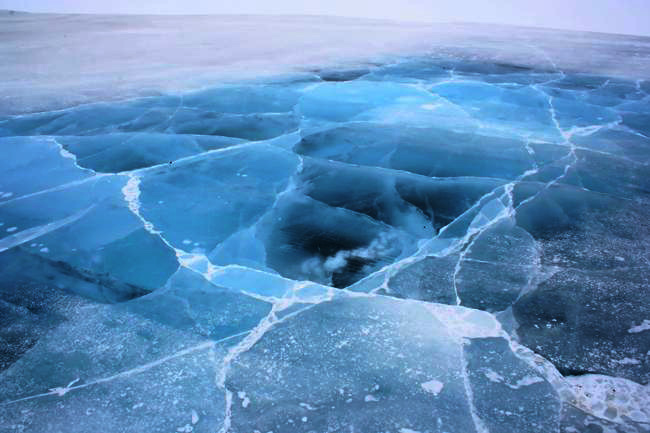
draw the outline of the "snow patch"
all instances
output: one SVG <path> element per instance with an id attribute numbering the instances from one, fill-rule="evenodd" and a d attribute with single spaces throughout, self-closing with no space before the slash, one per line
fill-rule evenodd
<path id="1" fill-rule="evenodd" d="M 422 383 L 421 386 L 424 391 L 432 394 L 437 396 L 442 390 L 444 386 L 445 385 L 441 382 L 437 380 L 434 379 L 427 382 Z"/>

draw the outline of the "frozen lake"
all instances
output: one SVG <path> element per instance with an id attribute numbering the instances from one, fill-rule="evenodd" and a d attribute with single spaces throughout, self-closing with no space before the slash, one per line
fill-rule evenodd
<path id="1" fill-rule="evenodd" d="M 650 432 L 650 243 L 650 38 L 461 24 L 431 25 L 316 17 L 196 16 L 192 17 L 1 14 L 0 22 L 0 316 L 0 432 L 362 432 L 366 433 Z"/>

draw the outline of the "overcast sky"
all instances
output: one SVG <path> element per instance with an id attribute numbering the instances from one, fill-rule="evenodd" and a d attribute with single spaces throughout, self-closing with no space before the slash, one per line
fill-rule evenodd
<path id="1" fill-rule="evenodd" d="M 0 0 L 0 9 L 51 12 L 189 14 L 205 13 L 268 14 L 305 14 L 351 16 L 439 22 L 461 21 L 470 22 L 486 22 L 620 33 L 650 35 L 650 0 L 426 0 L 322 0 L 318 1 L 302 0 Z"/>

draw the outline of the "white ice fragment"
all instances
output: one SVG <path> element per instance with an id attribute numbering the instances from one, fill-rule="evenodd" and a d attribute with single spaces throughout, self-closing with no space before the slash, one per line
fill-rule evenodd
<path id="1" fill-rule="evenodd" d="M 5 230 L 10 233 L 16 231 L 17 229 L 17 227 L 15 226 L 11 227 L 10 227 Z"/>
<path id="2" fill-rule="evenodd" d="M 432 379 L 432 380 L 422 383 L 421 382 L 421 387 L 422 387 L 424 391 L 430 393 L 434 395 L 438 395 L 440 393 L 444 386 L 444 384 L 438 380 Z"/>
<path id="3" fill-rule="evenodd" d="M 139 188 L 140 182 L 140 178 L 134 174 L 129 174 L 127 182 L 121 190 L 124 198 L 127 203 L 129 210 L 141 220 L 144 226 L 145 230 L 153 234 L 158 234 L 155 230 L 152 223 L 144 219 L 140 213 L 140 207 L 141 205 L 139 199 L 141 193 Z"/>
<path id="4" fill-rule="evenodd" d="M 49 391 L 61 397 L 63 396 L 72 389 L 71 387 L 81 379 L 77 378 L 69 383 L 67 386 L 63 387 L 58 387 L 49 389 Z"/>
<path id="5" fill-rule="evenodd" d="M 49 253 L 49 249 L 50 248 L 44 247 L 39 250 L 39 251 L 43 253 Z"/>
<path id="6" fill-rule="evenodd" d="M 500 383 L 504 381 L 504 377 L 502 376 L 498 373 L 490 369 L 488 369 L 484 374 L 489 380 L 496 383 Z"/>
<path id="7" fill-rule="evenodd" d="M 192 240 L 188 239 L 185 239 L 181 242 L 185 245 L 189 245 L 192 244 Z"/>
<path id="8" fill-rule="evenodd" d="M 49 391 L 61 397 L 62 396 L 64 396 L 69 390 L 68 388 L 62 387 L 57 387 L 49 389 Z"/>
<path id="9" fill-rule="evenodd" d="M 399 433 L 420 433 L 419 431 L 413 430 L 409 428 L 400 428 Z"/>
<path id="10" fill-rule="evenodd" d="M 250 399 L 246 396 L 246 392 L 240 391 L 237 395 L 242 401 L 242 407 L 246 408 L 248 407 L 250 403 Z"/>
<path id="11" fill-rule="evenodd" d="M 544 382 L 543 378 L 536 376 L 525 376 L 518 380 L 514 384 L 508 383 L 504 377 L 498 373 L 490 369 L 486 369 L 488 370 L 483 373 L 489 380 L 495 383 L 502 383 L 512 389 L 518 389 L 522 387 L 532 385 L 536 383 Z"/>
<path id="12" fill-rule="evenodd" d="M 4 198 L 8 198 L 14 195 L 13 194 L 12 192 L 5 192 L 7 193 L 3 193 L 1 197 Z"/>
<path id="13" fill-rule="evenodd" d="M 524 386 L 534 385 L 532 384 L 538 383 L 545 382 L 543 381 L 545 380 L 540 377 L 536 376 L 524 376 L 524 377 L 518 380 L 514 385 L 508 384 L 507 385 L 512 389 L 518 389 Z"/>
<path id="14" fill-rule="evenodd" d="M 309 419 L 305 416 L 306 417 L 302 417 L 301 420 L 303 423 L 307 422 L 308 420 Z"/>
<path id="15" fill-rule="evenodd" d="M 645 331 L 650 330 L 650 319 L 646 319 L 639 325 L 634 326 L 628 330 L 628 333 L 639 333 Z"/>
<path id="16" fill-rule="evenodd" d="M 311 411 L 316 410 L 316 407 L 314 407 L 307 403 L 302 402 L 298 405 L 306 409 Z"/>
<path id="17" fill-rule="evenodd" d="M 640 364 L 640 361 L 636 359 L 632 358 L 625 357 L 625 358 L 618 360 L 613 360 L 612 362 L 619 364 L 626 365 L 635 365 Z"/>
<path id="18" fill-rule="evenodd" d="M 372 395 L 369 394 L 365 396 L 364 401 L 367 402 L 378 402 L 379 400 L 378 398 Z"/>
<path id="19" fill-rule="evenodd" d="M 342 340 L 344 341 L 337 342 L 335 345 L 336 348 L 338 349 L 342 349 L 342 348 L 350 345 L 350 341 L 348 340 Z"/>
<path id="20" fill-rule="evenodd" d="M 195 425 L 199 420 L 200 419 L 198 414 L 194 408 L 191 412 L 191 421 L 192 425 Z"/>

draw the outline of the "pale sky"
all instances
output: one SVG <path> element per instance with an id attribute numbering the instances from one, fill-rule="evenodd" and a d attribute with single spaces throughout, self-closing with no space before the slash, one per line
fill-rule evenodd
<path id="1" fill-rule="evenodd" d="M 632 34 L 650 36 L 650 0 L 424 0 L 323 0 L 319 1 L 301 0 L 0 0 L 0 9 L 10 9 L 41 12 L 177 14 L 292 14 L 329 15 L 437 22 L 483 22 Z"/>

